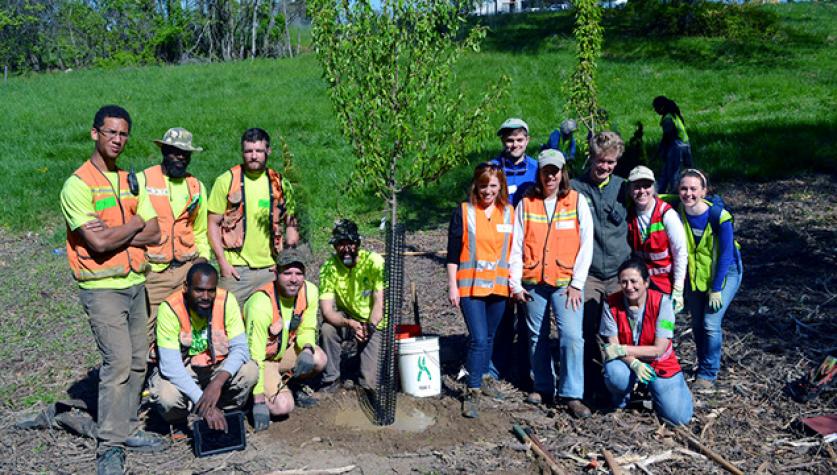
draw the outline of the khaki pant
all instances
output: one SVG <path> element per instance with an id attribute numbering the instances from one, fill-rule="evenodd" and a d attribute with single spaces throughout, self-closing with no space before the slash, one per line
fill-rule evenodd
<path id="1" fill-rule="evenodd" d="M 347 341 L 355 342 L 353 331 L 347 327 L 336 327 L 327 322 L 323 322 L 321 330 L 321 346 L 327 357 L 327 362 L 322 379 L 324 384 L 336 381 L 340 378 L 340 367 L 342 359 L 343 343 Z M 360 360 L 360 372 L 359 385 L 364 388 L 376 390 L 378 383 L 379 358 L 382 341 L 382 332 L 376 331 L 368 341 L 362 344 L 357 344 L 357 350 Z"/>
<path id="2" fill-rule="evenodd" d="M 138 411 L 146 367 L 145 358 L 148 346 L 146 329 L 147 313 L 146 291 L 143 284 L 124 289 L 116 290 L 109 289 L 80 290 L 80 301 L 89 319 L 96 343 L 102 358 L 102 363 L 99 374 L 98 413 L 98 435 L 100 451 L 113 446 L 120 446 L 138 427 Z"/>
<path id="3" fill-rule="evenodd" d="M 600 279 L 589 274 L 584 287 L 584 300 L 583 335 L 585 343 L 584 357 L 585 379 L 585 398 L 594 400 L 608 394 L 604 381 L 601 349 L 599 345 L 598 335 L 603 308 L 607 303 L 607 296 L 621 289 L 617 275 L 607 279 Z"/>
<path id="4" fill-rule="evenodd" d="M 235 266 L 235 270 L 239 273 L 240 278 L 238 281 L 233 277 L 221 277 L 219 283 L 220 287 L 234 294 L 239 305 L 242 309 L 247 299 L 261 286 L 276 279 L 275 269 L 271 267 L 259 269 L 252 269 L 246 266 Z"/>
<path id="5" fill-rule="evenodd" d="M 264 394 L 267 398 L 271 398 L 279 392 L 279 388 L 282 384 L 282 375 L 292 370 L 296 364 L 297 356 L 295 349 L 292 345 L 285 352 L 279 361 L 264 361 Z"/>
<path id="6" fill-rule="evenodd" d="M 172 423 L 185 419 L 193 407 L 192 401 L 173 384 L 161 375 L 159 368 L 154 368 L 149 379 L 149 401 L 167 422 Z M 239 371 L 223 385 L 218 403 L 218 407 L 225 410 L 232 410 L 240 408 L 245 404 L 253 387 L 258 379 L 258 365 L 251 360 L 240 367 Z M 222 365 L 218 364 L 211 367 L 198 367 L 186 366 L 187 372 L 201 388 L 205 388 L 210 381 L 221 369 Z"/>
<path id="7" fill-rule="evenodd" d="M 187 274 L 194 263 L 190 261 L 177 267 L 170 266 L 161 272 L 148 272 L 146 278 L 146 290 L 148 295 L 149 311 L 149 315 L 147 327 L 148 334 L 150 341 L 156 340 L 156 317 L 159 306 L 164 300 L 175 292 L 183 290 L 183 285 L 185 282 Z"/>

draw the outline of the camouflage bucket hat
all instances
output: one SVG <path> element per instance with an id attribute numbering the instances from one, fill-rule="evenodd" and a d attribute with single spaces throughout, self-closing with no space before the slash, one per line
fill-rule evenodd
<path id="1" fill-rule="evenodd" d="M 332 236 L 329 241 L 332 246 L 342 241 L 347 240 L 356 243 L 360 243 L 361 239 L 358 230 L 357 224 L 348 219 L 342 219 L 337 221 L 332 232 Z"/>
<path id="2" fill-rule="evenodd" d="M 154 140 L 154 143 L 161 147 L 165 145 L 171 146 L 183 151 L 192 152 L 202 152 L 204 148 L 192 146 L 192 133 L 185 129 L 177 127 L 179 128 L 170 128 L 165 134 L 162 140 Z"/>
<path id="3" fill-rule="evenodd" d="M 305 273 L 305 262 L 301 251 L 297 247 L 292 248 L 287 248 L 282 251 L 276 261 L 277 268 L 280 272 L 289 267 L 298 267 Z"/>

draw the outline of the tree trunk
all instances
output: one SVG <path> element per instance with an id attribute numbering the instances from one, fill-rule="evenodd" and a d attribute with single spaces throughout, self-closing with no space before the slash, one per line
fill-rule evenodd
<path id="1" fill-rule="evenodd" d="M 258 12 L 260 5 L 260 0 L 255 0 L 253 8 L 252 18 L 251 25 L 251 58 L 255 58 L 256 54 L 257 27 Z"/>
<path id="2" fill-rule="evenodd" d="M 271 33 L 275 27 L 275 21 L 279 4 L 277 1 L 271 0 L 270 12 L 270 16 L 268 22 L 268 26 L 263 39 L 262 54 L 267 56 L 269 49 L 269 42 Z"/>
<path id="3" fill-rule="evenodd" d="M 290 24 L 287 11 L 287 0 L 281 0 L 283 12 L 285 29 L 286 39 L 289 57 L 294 57 L 290 34 L 289 27 Z"/>

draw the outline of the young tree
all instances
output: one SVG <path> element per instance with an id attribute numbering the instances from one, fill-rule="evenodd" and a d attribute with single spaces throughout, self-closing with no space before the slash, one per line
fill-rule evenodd
<path id="1" fill-rule="evenodd" d="M 574 32 L 576 43 L 577 64 L 570 81 L 569 90 L 569 106 L 571 110 L 587 129 L 591 133 L 596 134 L 602 118 L 598 103 L 596 82 L 597 70 L 597 62 L 601 54 L 603 39 L 603 29 L 601 25 L 601 10 L 596 0 L 576 0 L 574 4 L 576 8 L 576 16 Z M 586 150 L 586 141 L 582 141 L 582 145 Z"/>
<path id="2" fill-rule="evenodd" d="M 504 76 L 477 95 L 476 104 L 469 106 L 464 93 L 458 89 L 454 66 L 467 50 L 476 50 L 485 33 L 480 27 L 464 31 L 464 19 L 453 3 L 436 0 L 383 0 L 379 10 L 374 9 L 368 0 L 308 0 L 314 45 L 328 84 L 328 92 L 343 132 L 352 147 L 356 161 L 349 186 L 355 191 L 370 191 L 386 201 L 393 230 L 397 222 L 398 195 L 407 188 L 433 182 L 452 167 L 467 162 L 467 154 L 486 130 L 488 116 L 498 102 L 508 80 Z"/>

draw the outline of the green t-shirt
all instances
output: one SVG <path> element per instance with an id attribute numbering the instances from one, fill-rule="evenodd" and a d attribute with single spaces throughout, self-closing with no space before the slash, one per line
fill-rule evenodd
<path id="1" fill-rule="evenodd" d="M 384 260 L 381 255 L 367 250 L 359 250 L 356 266 L 348 269 L 337 256 L 333 256 L 326 261 L 320 269 L 320 300 L 334 300 L 339 310 L 344 311 L 348 317 L 364 323 L 370 319 L 374 292 L 384 289 Z M 377 326 L 383 329 L 384 320 Z"/>
<path id="2" fill-rule="evenodd" d="M 193 225 L 193 231 L 195 238 L 198 256 L 210 260 L 210 249 L 207 236 L 207 213 L 206 198 L 207 194 L 204 184 L 199 181 L 200 185 L 200 192 L 198 196 L 198 204 L 195 210 L 196 216 Z M 174 213 L 178 213 L 185 208 L 189 200 L 189 190 L 188 185 L 185 179 L 177 179 L 173 180 L 164 175 L 163 178 L 168 190 L 170 206 Z M 153 272 L 161 272 L 168 268 L 169 264 L 165 263 L 150 263 L 150 270 Z M 137 175 L 139 186 L 147 192 L 144 172 Z"/>
<path id="3" fill-rule="evenodd" d="M 224 250 L 224 256 L 230 265 L 237 266 L 247 266 L 255 269 L 269 267 L 275 264 L 271 250 L 271 225 L 269 221 L 270 191 L 269 187 L 268 174 L 264 172 L 253 178 L 248 173 L 244 174 L 244 183 L 246 207 L 246 220 L 247 226 L 243 245 L 240 251 Z M 227 207 L 227 195 L 231 186 L 232 173 L 228 170 L 216 179 L 212 188 L 208 204 L 209 213 L 223 215 Z M 288 180 L 282 177 L 282 185 L 286 203 L 286 212 L 290 215 L 294 214 L 295 205 L 292 186 Z"/>
<path id="4" fill-rule="evenodd" d="M 92 220 L 96 212 L 94 208 L 92 192 L 88 186 L 76 175 L 71 175 L 65 182 L 60 195 L 60 203 L 63 216 L 70 230 L 75 231 L 84 224 Z M 130 272 L 127 276 L 111 277 L 93 280 L 79 281 L 79 287 L 83 289 L 125 289 L 145 282 L 145 277 L 143 273 Z M 138 196 L 137 214 L 146 221 L 157 217 L 156 213 L 148 197 L 144 187 L 142 187 Z M 115 190 L 118 186 L 118 174 L 114 172 L 103 172 Z M 124 190 L 119 191 L 124 194 Z"/>
<path id="5" fill-rule="evenodd" d="M 253 390 L 256 395 L 264 393 L 264 362 L 266 358 L 266 348 L 268 340 L 268 330 L 273 318 L 273 310 L 269 297 L 262 292 L 255 292 L 247 301 L 244 306 L 244 312 L 248 342 L 251 358 L 259 365 L 259 379 Z M 318 301 L 319 295 L 317 287 L 311 282 L 305 281 L 308 305 L 296 334 L 295 349 L 300 352 L 306 345 L 315 346 L 317 338 L 317 314 L 319 306 Z M 280 310 L 284 326 L 282 334 L 282 339 L 276 359 L 281 359 L 288 346 L 289 329 L 295 299 L 280 297 Z"/>
<path id="6" fill-rule="evenodd" d="M 158 347 L 180 351 L 181 346 L 179 337 L 180 331 L 180 323 L 176 314 L 167 302 L 163 302 L 158 309 L 156 328 L 156 339 Z M 225 328 L 229 341 L 237 336 L 243 334 L 245 330 L 239 307 L 234 295 L 230 291 L 227 295 L 225 310 Z M 207 351 L 208 343 L 207 319 L 197 315 L 194 311 L 190 311 L 190 318 L 192 329 L 192 345 L 187 353 L 191 356 Z"/>

